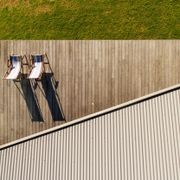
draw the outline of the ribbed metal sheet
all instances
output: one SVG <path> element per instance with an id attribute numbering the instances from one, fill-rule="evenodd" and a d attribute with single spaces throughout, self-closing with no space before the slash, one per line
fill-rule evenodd
<path id="1" fill-rule="evenodd" d="M 173 91 L 130 106 L 125 107 L 109 113 L 79 123 L 28 141 L 4 149 L 0 151 L 0 179 L 5 180 L 9 180 L 13 179 L 20 180 L 62 180 L 138 180 L 180 180 L 180 90 L 178 89 Z"/>

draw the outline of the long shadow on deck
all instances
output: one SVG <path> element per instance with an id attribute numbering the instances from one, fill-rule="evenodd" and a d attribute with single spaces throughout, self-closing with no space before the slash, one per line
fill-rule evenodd
<path id="1" fill-rule="evenodd" d="M 56 91 L 57 86 L 56 85 L 57 81 L 56 83 L 54 79 L 53 78 L 53 74 L 52 73 L 48 73 L 44 74 L 42 79 L 41 81 L 42 87 L 44 91 L 46 100 L 47 100 L 48 104 L 52 117 L 52 119 L 56 121 L 65 120 L 64 114 L 63 113 L 62 108 L 59 97 Z"/>
<path id="2" fill-rule="evenodd" d="M 20 83 L 23 95 L 31 117 L 32 122 L 33 121 L 43 121 L 43 118 L 42 113 L 40 109 L 37 97 L 34 89 L 31 84 L 29 79 L 24 79 L 20 81 Z"/>

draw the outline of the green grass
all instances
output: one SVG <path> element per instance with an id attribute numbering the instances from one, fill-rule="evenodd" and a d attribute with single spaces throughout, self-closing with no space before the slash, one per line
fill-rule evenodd
<path id="1" fill-rule="evenodd" d="M 16 0 L 13 4 L 4 0 L 5 4 L 0 0 L 0 39 L 180 39 L 180 4 L 178 0 L 155 0 L 151 1 L 145 0 L 95 0 L 88 1 L 84 0 L 54 0 L 54 2 L 50 2 L 50 0 L 31 0 L 27 1 L 21 0 Z"/>

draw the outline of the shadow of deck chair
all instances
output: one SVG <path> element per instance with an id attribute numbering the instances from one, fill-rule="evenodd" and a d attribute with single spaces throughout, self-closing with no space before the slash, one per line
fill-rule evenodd
<path id="1" fill-rule="evenodd" d="M 18 79 L 21 73 L 22 63 L 22 61 L 23 57 L 19 55 L 11 55 L 10 58 L 7 63 L 8 69 L 5 74 L 3 79 L 16 80 Z"/>
<path id="2" fill-rule="evenodd" d="M 54 121 L 58 121 L 65 120 L 65 119 L 60 102 L 59 97 L 56 91 L 57 83 L 57 82 L 54 77 L 54 74 L 50 65 L 49 60 L 46 54 L 38 54 L 34 55 L 31 55 L 31 66 L 30 75 L 29 73 L 28 79 L 30 79 L 32 84 L 35 84 L 35 86 L 38 86 L 41 91 L 46 99 L 47 102 L 52 116 L 52 118 Z M 37 83 L 40 81 L 41 83 L 41 85 Z"/>
<path id="3" fill-rule="evenodd" d="M 33 122 L 42 122 L 44 121 L 43 118 L 41 110 L 39 104 L 37 96 L 34 88 L 29 79 L 23 79 L 20 81 L 20 85 L 22 92 L 22 94 L 26 103 L 29 113 L 30 117 Z"/>
<path id="4" fill-rule="evenodd" d="M 52 118 L 54 121 L 58 121 L 65 120 L 65 117 L 62 110 L 62 106 L 60 102 L 60 99 L 56 90 L 57 86 L 56 80 L 54 78 L 52 73 L 45 73 L 43 76 L 41 83 L 45 96 L 46 100 L 48 103 L 49 108 L 52 116 Z"/>

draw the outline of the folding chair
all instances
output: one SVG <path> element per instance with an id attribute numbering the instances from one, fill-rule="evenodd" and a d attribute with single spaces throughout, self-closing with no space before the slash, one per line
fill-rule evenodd
<path id="1" fill-rule="evenodd" d="M 35 54 L 37 55 L 31 55 L 31 59 L 29 60 L 31 60 L 30 65 L 31 66 L 30 73 L 28 77 L 28 79 L 37 79 L 35 80 L 41 79 L 42 75 L 45 71 L 44 60 L 44 55 L 40 54 Z"/>
<path id="2" fill-rule="evenodd" d="M 21 70 L 22 56 L 18 55 L 11 55 L 10 58 L 7 63 L 8 69 L 5 74 L 4 77 L 4 79 L 9 79 L 13 80 L 18 79 L 18 77 L 20 74 Z"/>
<path id="3" fill-rule="evenodd" d="M 3 79 L 10 80 L 18 80 L 22 77 L 19 76 L 22 75 L 24 71 L 23 69 L 23 65 L 28 65 L 27 59 L 26 56 L 16 55 L 10 55 L 10 59 L 9 57 L 7 64 L 8 69 L 5 74 L 3 78 Z M 23 62 L 24 58 L 26 61 L 27 62 Z"/>

